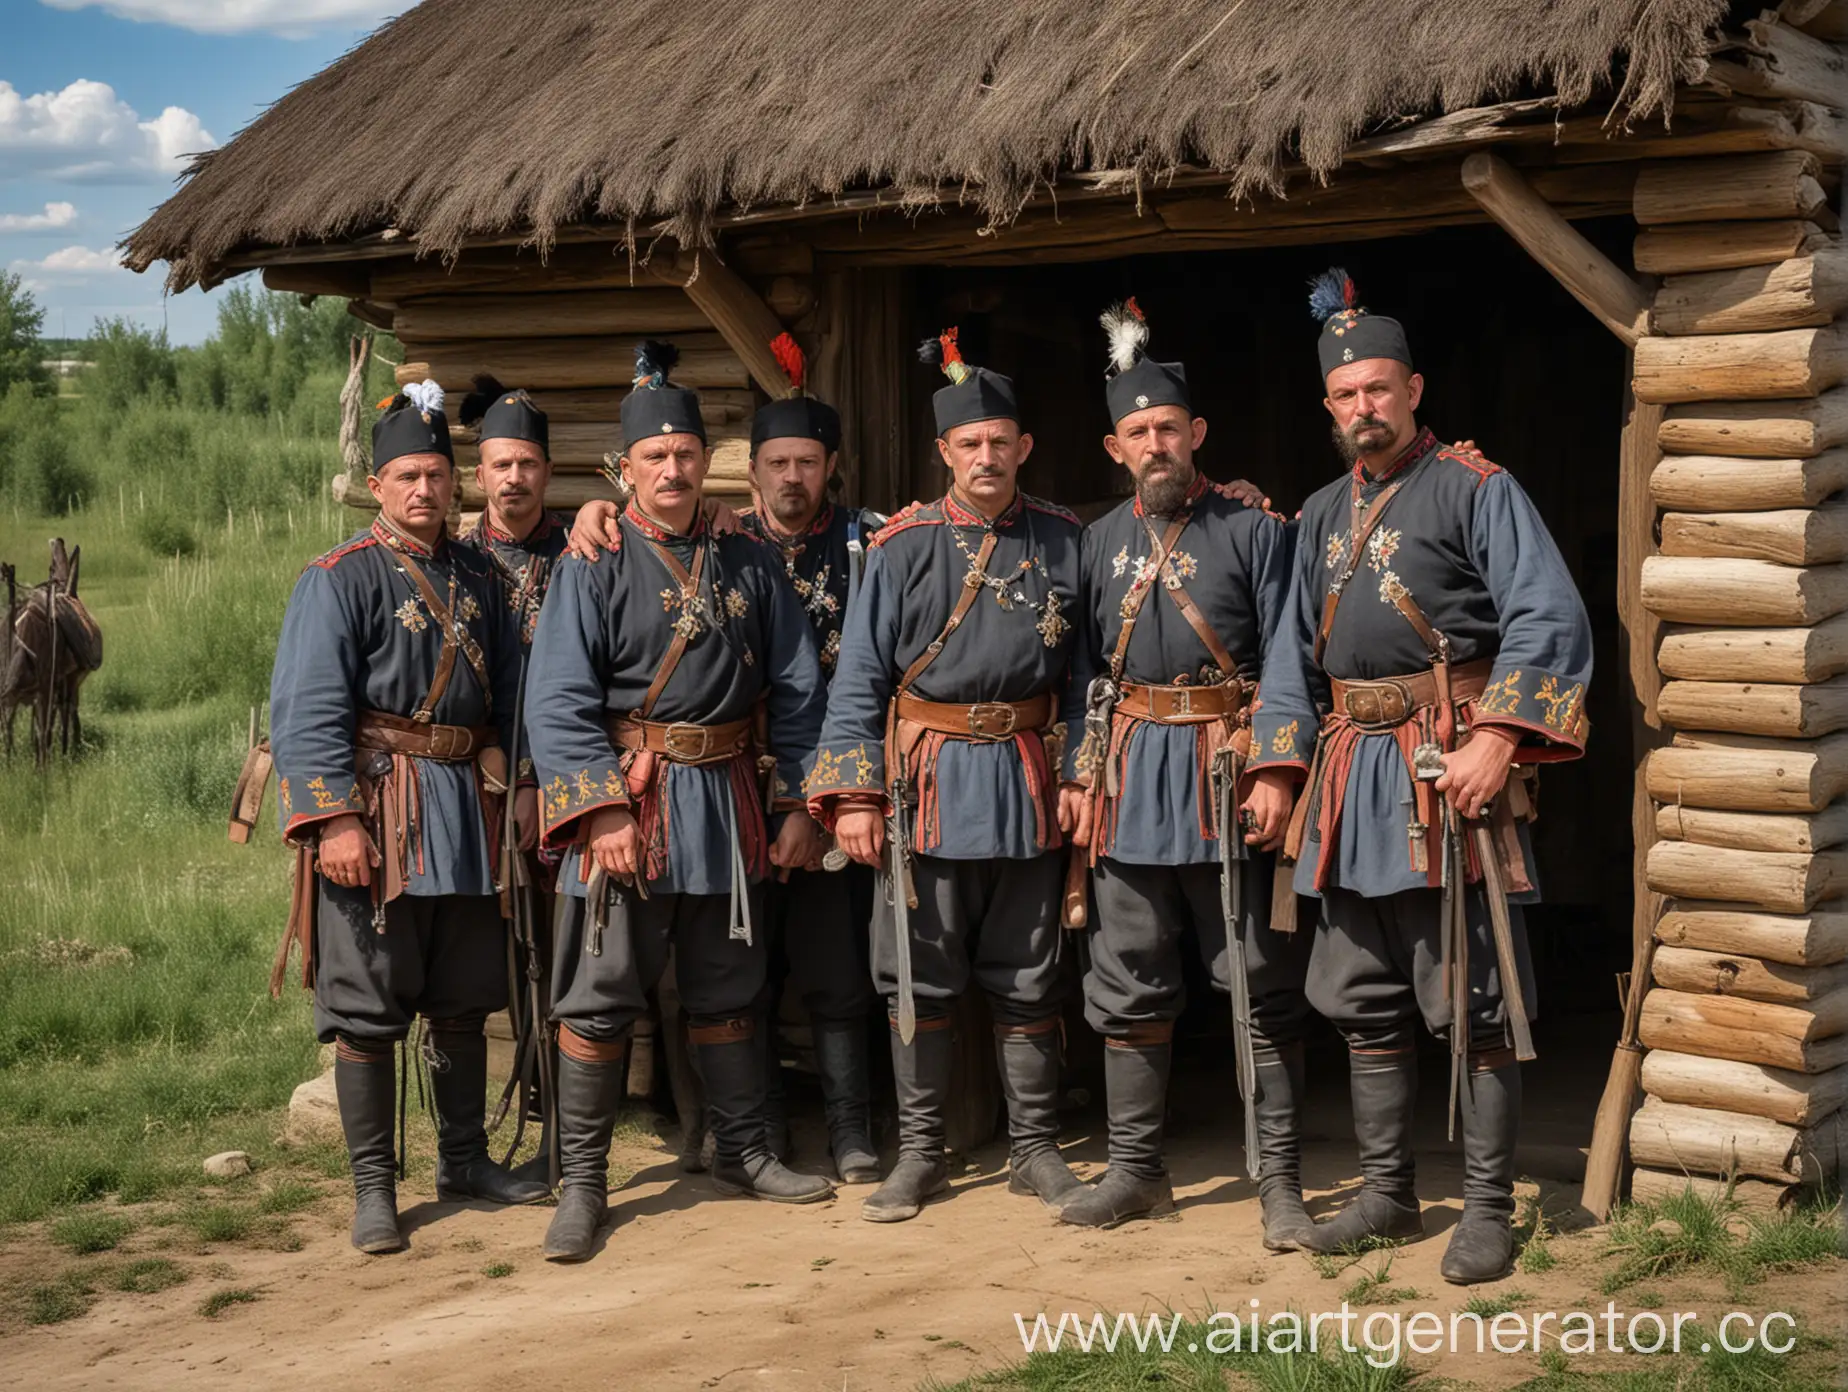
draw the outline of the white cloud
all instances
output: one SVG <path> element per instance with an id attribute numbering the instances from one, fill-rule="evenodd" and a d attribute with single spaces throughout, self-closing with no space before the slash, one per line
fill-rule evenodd
<path id="1" fill-rule="evenodd" d="M 69 10 L 98 7 L 115 16 L 132 20 L 164 23 L 206 33 L 243 33 L 261 31 L 296 37 L 321 29 L 370 27 L 411 7 L 417 0 L 43 0 L 54 8 Z"/>
<path id="2" fill-rule="evenodd" d="M 19 259 L 11 262 L 11 269 L 27 278 L 28 286 L 42 286 L 47 278 L 69 282 L 83 282 L 95 276 L 125 272 L 115 252 L 108 249 L 92 249 L 77 244 L 60 249 L 39 260 Z"/>
<path id="3" fill-rule="evenodd" d="M 217 142 L 194 113 L 169 105 L 156 117 L 145 121 L 105 83 L 79 79 L 59 91 L 22 95 L 8 82 L 0 80 L 0 173 L 17 176 L 31 173 L 70 180 L 170 177 L 182 169 L 185 155 L 214 147 Z"/>
<path id="4" fill-rule="evenodd" d="M 75 222 L 77 211 L 74 204 L 67 202 L 47 202 L 42 213 L 24 214 L 0 214 L 0 233 L 13 232 L 37 232 L 67 228 Z"/>

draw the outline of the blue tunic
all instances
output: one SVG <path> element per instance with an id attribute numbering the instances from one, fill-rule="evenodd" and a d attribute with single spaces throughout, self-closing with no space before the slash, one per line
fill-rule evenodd
<path id="1" fill-rule="evenodd" d="M 860 594 L 849 617 L 822 738 L 807 785 L 812 810 L 830 827 L 841 796 L 884 800 L 887 709 L 901 676 L 945 628 L 987 535 L 997 540 L 984 571 L 1002 590 L 986 587 L 912 690 L 919 698 L 946 703 L 1019 702 L 1050 692 L 1056 713 L 1064 696 L 1079 596 L 1080 522 L 1065 509 L 1021 494 L 992 523 L 951 494 L 934 503 L 907 507 L 874 537 Z M 1046 825 L 1061 755 L 1031 734 L 994 741 L 947 738 L 928 777 L 935 779 L 934 816 L 921 799 L 913 829 L 914 849 L 947 859 L 1031 859 L 1060 844 L 1056 823 Z M 1063 741 L 1063 722 L 1057 722 L 1048 744 Z"/>
<path id="2" fill-rule="evenodd" d="M 458 543 L 476 551 L 489 561 L 500 583 L 503 600 L 513 615 L 523 650 L 529 649 L 552 572 L 567 549 L 568 529 L 560 516 L 547 509 L 525 538 L 515 538 L 490 524 L 485 514 L 473 531 L 458 539 Z"/>
<path id="3" fill-rule="evenodd" d="M 1144 598 L 1125 656 L 1123 680 L 1139 685 L 1210 685 L 1232 675 L 1256 683 L 1269 640 L 1283 612 L 1289 577 L 1286 524 L 1274 514 L 1245 506 L 1199 479 L 1188 496 L 1188 519 L 1160 579 L 1177 581 L 1199 607 L 1209 626 L 1238 664 L 1236 672 L 1222 673 L 1163 582 Z M 1219 862 L 1219 842 L 1210 807 L 1201 810 L 1201 758 L 1196 726 L 1159 724 L 1133 721 L 1125 748 L 1112 840 L 1096 849 L 1114 860 L 1153 866 Z M 1131 499 L 1090 525 L 1083 539 L 1084 605 L 1065 708 L 1068 731 L 1065 777 L 1075 780 L 1086 694 L 1093 678 L 1107 672 L 1122 630 L 1125 597 L 1142 584 L 1156 546 L 1173 519 L 1144 519 L 1139 500 Z"/>
<path id="4" fill-rule="evenodd" d="M 859 540 L 863 546 L 885 519 L 876 514 L 824 503 L 808 527 L 794 537 L 785 534 L 755 508 L 740 513 L 741 527 L 774 549 L 811 625 L 824 676 L 831 678 L 838 662 L 853 565 L 850 541 Z"/>
<path id="5" fill-rule="evenodd" d="M 1328 679 L 1369 680 L 1429 670 L 1425 643 L 1390 599 L 1396 585 L 1408 590 L 1432 627 L 1450 639 L 1453 664 L 1493 659 L 1487 689 L 1466 711 L 1467 725 L 1501 725 L 1520 732 L 1519 762 L 1577 757 L 1587 736 L 1583 697 L 1592 672 L 1592 636 L 1585 609 L 1563 559 L 1532 502 L 1511 475 L 1476 454 L 1443 447 L 1424 429 L 1385 474 L 1375 480 L 1359 465 L 1310 497 L 1303 509 L 1286 612 L 1263 667 L 1261 707 L 1254 719 L 1254 764 L 1308 771 L 1330 696 Z M 1422 871 L 1413 864 L 1406 831 L 1414 786 L 1402 750 L 1392 733 L 1366 733 L 1356 744 L 1333 847 L 1305 841 L 1294 881 L 1299 893 L 1316 894 L 1317 879 L 1370 897 L 1434 884 L 1436 861 Z M 1357 479 L 1369 506 L 1395 481 L 1401 485 L 1374 531 L 1340 605 L 1319 667 L 1314 653 L 1325 597 L 1349 558 L 1351 489 Z M 1323 787 L 1301 794 L 1325 799 L 1333 790 Z"/>
<path id="6" fill-rule="evenodd" d="M 520 660 L 517 633 L 488 564 L 475 552 L 443 539 L 430 549 L 375 520 L 373 526 L 304 568 L 285 611 L 271 682 L 271 745 L 279 780 L 279 803 L 284 836 L 299 845 L 313 840 L 318 823 L 346 813 L 366 813 L 355 769 L 354 731 L 359 714 L 368 709 L 408 718 L 431 688 L 443 637 L 400 559 L 409 554 L 481 649 L 492 689 L 484 691 L 470 663 L 458 653 L 451 679 L 431 715 L 439 725 L 498 725 L 502 749 L 510 748 Z M 406 892 L 413 895 L 494 894 L 493 855 L 472 763 L 417 760 L 416 771 L 421 810 L 417 842 L 407 857 Z"/>
<path id="7" fill-rule="evenodd" d="M 581 819 L 604 806 L 631 804 L 621 756 L 606 730 L 607 718 L 635 714 L 663 663 L 686 605 L 661 552 L 666 549 L 690 572 L 697 550 L 706 550 L 697 608 L 701 622 L 648 719 L 714 726 L 744 718 L 764 701 L 769 754 L 775 759 L 777 809 L 800 807 L 797 793 L 821 723 L 827 697 L 808 622 L 775 557 L 764 545 L 744 532 L 714 537 L 699 517 L 690 536 L 666 532 L 631 505 L 621 518 L 622 548 L 589 564 L 567 555 L 556 570 L 537 627 L 529 668 L 526 725 L 537 767 L 546 844 L 568 850 L 558 878 L 564 893 L 583 897 Z M 724 895 L 733 887 L 728 819 L 736 814 L 731 764 L 689 765 L 662 760 L 660 795 L 666 834 L 665 864 L 649 885 L 656 892 Z"/>

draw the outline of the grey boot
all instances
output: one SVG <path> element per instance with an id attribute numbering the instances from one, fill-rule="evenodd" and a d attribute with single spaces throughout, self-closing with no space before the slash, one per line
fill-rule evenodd
<path id="1" fill-rule="evenodd" d="M 1500 1064 L 1479 1070 L 1475 1055 L 1462 1089 L 1462 1116 L 1465 1165 L 1463 1214 L 1454 1231 L 1439 1269 L 1445 1280 L 1458 1285 L 1500 1280 L 1511 1273 L 1513 1264 L 1514 1158 L 1522 1096 L 1520 1067 L 1509 1050 L 1497 1050 L 1493 1062 Z"/>
<path id="2" fill-rule="evenodd" d="M 1162 1153 L 1163 1131 L 1171 1058 L 1170 1042 L 1136 1045 L 1111 1037 L 1104 1050 L 1109 1124 L 1109 1168 L 1095 1187 L 1086 1187 L 1066 1202 L 1059 1216 L 1064 1223 L 1109 1229 L 1132 1219 L 1160 1216 L 1173 1209 L 1173 1191 Z"/>
<path id="3" fill-rule="evenodd" d="M 1375 1237 L 1394 1239 L 1417 1237 L 1424 1231 L 1416 1194 L 1411 1132 L 1417 1082 L 1416 1051 L 1409 1045 L 1391 1052 L 1350 1052 L 1350 1083 L 1359 1163 L 1363 1181 L 1362 1191 L 1332 1219 L 1313 1228 L 1311 1247 L 1316 1252 L 1336 1252 Z"/>
<path id="4" fill-rule="evenodd" d="M 395 1160 L 393 1131 L 396 1090 L 391 1049 L 361 1058 L 349 1057 L 350 1047 L 343 1042 L 337 1049 L 334 1070 L 338 1107 L 354 1181 L 356 1206 L 351 1232 L 352 1244 L 363 1253 L 376 1254 L 400 1251 L 404 1245 L 397 1223 L 395 1196 Z"/>
<path id="5" fill-rule="evenodd" d="M 711 1177 L 721 1194 L 755 1197 L 782 1203 L 803 1204 L 832 1198 L 834 1190 L 825 1178 L 790 1171 L 772 1155 L 767 1145 L 763 1114 L 764 1067 L 749 1017 L 692 1029 L 706 1091 L 709 1122 L 717 1144 Z"/>
<path id="6" fill-rule="evenodd" d="M 544 1237 L 543 1254 L 547 1260 L 572 1262 L 586 1260 L 592 1253 L 598 1231 L 607 1214 L 608 1153 L 624 1082 L 624 1057 L 588 1063 L 559 1054 L 557 1084 L 557 1119 L 561 1174 L 558 1207 Z"/>
<path id="7" fill-rule="evenodd" d="M 869 1137 L 869 1076 L 865 1021 L 815 1021 L 813 1026 L 813 1038 L 830 1139 L 830 1149 L 841 1181 L 850 1184 L 877 1183 L 880 1177 L 878 1157 Z"/>
<path id="8" fill-rule="evenodd" d="M 946 1120 L 945 1113 L 954 1059 L 954 1036 L 949 1018 L 920 1019 L 911 1045 L 903 1044 L 894 1024 L 890 1032 L 892 1060 L 899 1111 L 900 1150 L 894 1168 L 879 1189 L 863 1201 L 862 1218 L 875 1222 L 894 1222 L 914 1218 L 926 1202 L 948 1190 L 948 1169 L 945 1153 Z"/>
<path id="9" fill-rule="evenodd" d="M 526 1204 L 550 1197 L 550 1185 L 542 1180 L 520 1179 L 491 1159 L 484 1125 L 487 1054 L 486 1036 L 478 1026 L 472 1033 L 433 1029 L 430 1036 L 434 1056 L 430 1082 L 438 1133 L 438 1154 L 435 1180 L 439 1201 L 483 1200 L 502 1204 Z"/>
<path id="10" fill-rule="evenodd" d="M 1257 1096 L 1255 1104 L 1260 1156 L 1258 1185 L 1264 1225 L 1264 1246 L 1270 1251 L 1290 1251 L 1313 1247 L 1314 1225 L 1304 1205 L 1301 1183 L 1299 1109 L 1304 1090 L 1304 1051 L 1301 1042 L 1274 1047 L 1259 1045 L 1255 1050 Z"/>
<path id="11" fill-rule="evenodd" d="M 1072 1172 L 1059 1151 L 1057 1104 L 1059 1071 L 1057 1019 L 1025 1025 L 996 1025 L 997 1059 L 1007 1107 L 1010 1141 L 1010 1193 L 1035 1196 L 1056 1212 L 1087 1189 Z"/>

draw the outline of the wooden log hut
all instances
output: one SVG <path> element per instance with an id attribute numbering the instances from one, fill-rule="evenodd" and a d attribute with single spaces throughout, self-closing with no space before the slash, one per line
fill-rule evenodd
<path id="1" fill-rule="evenodd" d="M 805 344 L 815 389 L 843 411 L 847 493 L 885 507 L 941 490 L 914 341 L 955 321 L 972 358 L 1015 375 L 1038 447 L 1027 486 L 1081 508 L 1107 506 L 1124 486 L 1102 453 L 1100 306 L 1133 291 L 1200 386 L 1211 473 L 1252 477 L 1292 510 L 1331 470 L 1300 286 L 1333 260 L 1349 264 L 1375 307 L 1405 319 L 1429 383 L 1424 416 L 1517 472 L 1560 539 L 1599 630 L 1591 758 L 1550 774 L 1539 852 L 1557 922 L 1533 918 L 1555 997 L 1618 940 L 1633 963 L 1619 1057 L 1639 1064 L 1643 1106 L 1619 1086 L 1599 1111 L 1605 1135 L 1628 1135 L 1640 1197 L 1695 1181 L 1767 1207 L 1836 1168 L 1848 1082 L 1848 431 L 1848 259 L 1840 224 L 1848 128 L 1848 0 L 1531 5 L 1521 0 L 1305 0 L 1250 6 L 1191 0 L 1100 7 L 1055 0 L 808 8 L 693 0 L 665 12 L 628 0 L 561 0 L 542 6 L 427 0 L 281 100 L 221 150 L 197 159 L 183 185 L 125 244 L 135 270 L 165 262 L 175 291 L 256 270 L 273 290 L 336 296 L 405 345 L 400 380 L 430 375 L 456 390 L 481 370 L 532 389 L 553 420 L 557 507 L 600 496 L 635 337 L 665 334 L 682 346 L 681 378 L 703 389 L 716 447 L 714 490 L 743 499 L 749 412 L 785 385 L 767 345 L 784 328 Z M 1601 1216 L 1620 1174 L 1595 1145 L 1586 1200 Z"/>

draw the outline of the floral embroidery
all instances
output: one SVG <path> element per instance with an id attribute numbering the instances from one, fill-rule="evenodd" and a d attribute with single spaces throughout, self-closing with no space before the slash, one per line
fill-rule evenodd
<path id="1" fill-rule="evenodd" d="M 627 792 L 626 786 L 619 771 L 613 770 L 606 775 L 604 786 L 604 792 L 607 797 L 620 799 L 625 797 Z"/>
<path id="2" fill-rule="evenodd" d="M 862 786 L 869 785 L 872 781 L 874 770 L 874 765 L 866 755 L 864 743 L 855 747 L 855 764 L 856 782 Z"/>
<path id="3" fill-rule="evenodd" d="M 1270 742 L 1271 752 L 1280 755 L 1295 754 L 1295 737 L 1300 727 L 1300 721 L 1293 720 L 1275 730 Z"/>
<path id="4" fill-rule="evenodd" d="M 415 597 L 406 599 L 395 611 L 395 615 L 406 629 L 413 633 L 420 633 L 428 627 L 428 622 Z"/>
<path id="5" fill-rule="evenodd" d="M 577 774 L 575 779 L 576 791 L 578 798 L 583 801 L 590 801 L 596 796 L 597 792 L 596 784 L 587 770 L 580 770 Z"/>
<path id="6" fill-rule="evenodd" d="M 545 799 L 547 818 L 552 821 L 557 821 L 570 804 L 570 792 L 562 778 L 555 776 L 547 786 Z"/>
<path id="7" fill-rule="evenodd" d="M 1171 589 L 1179 588 L 1183 579 L 1190 579 L 1196 576 L 1198 569 L 1196 559 L 1189 553 L 1177 551 L 1172 554 L 1169 563 L 1169 571 L 1164 580 L 1165 585 Z"/>
<path id="8" fill-rule="evenodd" d="M 715 589 L 715 595 L 722 593 L 721 603 L 727 616 L 733 618 L 743 618 L 748 610 L 748 601 L 742 592 L 736 589 L 725 589 L 721 592 Z"/>
<path id="9" fill-rule="evenodd" d="M 1385 570 L 1400 546 L 1402 533 L 1396 529 L 1381 527 L 1374 531 L 1368 539 L 1366 545 L 1369 566 L 1377 572 Z"/>
<path id="10" fill-rule="evenodd" d="M 1516 669 L 1485 688 L 1477 704 L 1479 713 L 1486 715 L 1513 715 L 1523 698 L 1520 689 L 1522 671 Z"/>
<path id="11" fill-rule="evenodd" d="M 824 668 L 833 668 L 838 660 L 841 643 L 841 632 L 836 629 L 828 632 L 819 654 L 819 661 Z"/>
<path id="12" fill-rule="evenodd" d="M 1129 563 L 1127 543 L 1112 560 L 1113 578 L 1120 578 L 1124 575 Z M 1139 559 L 1138 563 L 1138 575 L 1139 577 L 1141 563 Z"/>
<path id="13" fill-rule="evenodd" d="M 1379 584 L 1379 595 L 1382 601 L 1389 604 L 1397 604 L 1400 599 L 1409 597 L 1410 591 L 1394 571 L 1388 569 L 1383 572 Z"/>
<path id="14" fill-rule="evenodd" d="M 464 594 L 458 602 L 456 612 L 464 622 L 480 617 L 481 609 L 473 595 Z"/>
<path id="15" fill-rule="evenodd" d="M 1336 569 L 1345 557 L 1348 545 L 1348 537 L 1346 533 L 1334 533 L 1328 537 L 1326 553 L 1326 564 L 1329 569 Z"/>
<path id="16" fill-rule="evenodd" d="M 324 778 L 318 776 L 308 780 L 306 787 L 312 796 L 317 810 L 339 810 L 353 808 L 360 804 L 358 784 L 353 785 L 344 797 L 336 796 L 325 784 Z"/>
<path id="17" fill-rule="evenodd" d="M 1051 648 L 1057 647 L 1071 627 L 1061 614 L 1061 604 L 1057 591 L 1049 589 L 1047 599 L 1041 609 L 1036 629 L 1041 636 L 1044 646 Z"/>
<path id="18" fill-rule="evenodd" d="M 1563 692 L 1559 689 L 1557 677 L 1548 675 L 1534 696 L 1535 701 L 1548 707 L 1543 721 L 1550 728 L 1570 736 L 1576 736 L 1582 723 L 1581 707 L 1584 689 L 1582 684 L 1575 684 Z"/>

